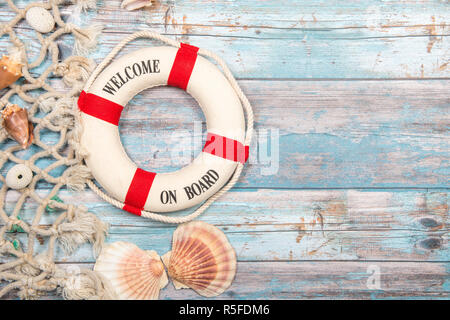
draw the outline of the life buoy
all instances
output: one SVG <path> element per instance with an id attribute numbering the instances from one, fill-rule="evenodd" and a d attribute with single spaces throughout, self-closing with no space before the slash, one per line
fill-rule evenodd
<path id="1" fill-rule="evenodd" d="M 179 48 L 171 47 L 157 47 L 142 49 L 126 55 L 113 62 L 99 74 L 86 91 L 81 93 L 78 103 L 81 114 L 81 123 L 83 128 L 80 143 L 87 152 L 85 161 L 93 176 L 112 198 L 123 204 L 123 210 L 140 215 L 143 210 L 157 212 L 172 212 L 195 206 L 205 201 L 221 189 L 230 179 L 239 163 L 244 163 L 248 157 L 248 147 L 244 143 L 246 135 L 244 114 L 241 101 L 225 76 L 214 64 L 198 54 L 198 48 L 182 43 Z M 205 115 L 208 134 L 204 149 L 192 163 L 177 171 L 169 173 L 154 173 L 138 168 L 125 152 L 120 139 L 118 125 L 122 110 L 134 96 L 145 89 L 166 85 L 178 87 L 186 91 L 197 100 Z"/>

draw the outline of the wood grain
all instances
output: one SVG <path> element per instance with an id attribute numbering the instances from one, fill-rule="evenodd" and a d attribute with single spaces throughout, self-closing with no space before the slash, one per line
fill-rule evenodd
<path id="1" fill-rule="evenodd" d="M 215 51 L 225 58 L 236 75 L 241 78 L 425 78 L 449 77 L 449 29 L 450 13 L 448 2 L 436 0 L 378 1 L 365 0 L 356 2 L 304 1 L 275 1 L 241 0 L 237 3 L 224 0 L 209 2 L 192 0 L 182 1 L 155 1 L 155 7 L 145 11 L 125 12 L 119 9 L 120 2 L 116 0 L 99 1 L 99 14 L 92 13 L 86 18 L 82 18 L 85 24 L 102 23 L 106 26 L 106 31 L 101 40 L 101 49 L 92 56 L 100 61 L 124 35 L 140 29 L 151 29 L 183 41 Z M 33 33 L 25 23 L 19 31 L 20 36 L 24 37 L 33 49 L 38 50 L 32 44 Z M 139 47 L 149 46 L 147 40 L 128 47 L 126 51 L 134 50 Z M 0 10 L 0 21 L 6 21 L 12 14 L 6 10 Z M 72 49 L 71 43 L 64 40 L 61 44 L 67 55 Z M 29 0 L 19 0 L 16 5 L 24 6 Z M 65 10 L 67 18 L 71 11 Z"/>
<path id="2" fill-rule="evenodd" d="M 411 261 L 446 261 L 449 255 L 448 240 L 448 205 L 446 192 L 407 191 L 400 192 L 362 191 L 308 191 L 292 190 L 286 191 L 264 190 L 241 192 L 231 192 L 218 201 L 201 219 L 218 226 L 226 233 L 237 253 L 239 261 L 356 260 Z M 149 221 L 123 212 L 106 205 L 90 192 L 85 192 L 80 200 L 77 195 L 65 192 L 60 195 L 67 202 L 77 204 L 84 203 L 104 221 L 112 224 L 107 242 L 129 241 L 146 250 L 155 250 L 161 255 L 170 250 L 171 238 L 175 227 L 153 223 Z M 61 250 L 57 250 L 56 259 L 61 262 L 94 262 L 90 247 L 86 245 L 71 256 L 66 256 Z M 26 211 L 22 217 L 25 221 L 32 219 L 35 204 L 27 202 Z M 42 222 L 50 225 L 55 217 L 49 213 Z M 8 209 L 14 204 L 15 198 L 13 193 L 8 195 Z M 17 239 L 24 240 L 23 235 L 18 234 Z M 37 251 L 41 245 L 36 244 Z"/>
<path id="3" fill-rule="evenodd" d="M 251 157 L 238 186 L 245 188 L 446 188 L 450 181 L 450 146 L 448 136 L 450 125 L 450 99 L 448 92 L 449 80 L 411 81 L 275 81 L 247 80 L 240 83 L 254 106 L 256 131 L 251 150 Z M 120 126 L 120 133 L 127 152 L 138 165 L 148 170 L 159 172 L 173 171 L 188 164 L 202 149 L 206 128 L 201 110 L 193 99 L 180 90 L 171 88 L 160 88 L 145 91 L 133 99 L 123 114 Z M 35 149 L 18 152 L 19 156 L 28 157 Z M 56 143 L 57 136 L 48 134 L 48 144 Z M 41 165 L 48 166 L 49 161 L 42 160 Z"/>
<path id="4" fill-rule="evenodd" d="M 80 18 L 83 24 L 103 23 L 106 27 L 99 50 L 90 55 L 98 62 L 127 34 L 141 29 L 154 30 L 181 41 L 213 50 L 227 61 L 253 105 L 256 119 L 256 133 L 249 164 L 236 187 L 211 207 L 200 219 L 218 226 L 228 236 L 238 255 L 238 272 L 232 287 L 217 299 L 448 299 L 450 266 L 448 196 L 450 181 L 450 101 L 449 94 L 450 13 L 448 2 L 436 0 L 373 1 L 367 0 L 345 2 L 285 0 L 155 1 L 152 9 L 127 13 L 119 9 L 120 0 L 99 0 L 99 11 Z M 120 125 L 121 137 L 127 152 L 139 166 L 160 172 L 172 171 L 184 165 L 201 150 L 205 127 L 203 116 L 195 101 L 183 92 L 168 87 L 146 91 L 134 98 L 124 113 Z M 75 194 L 64 189 L 59 196 L 68 203 L 83 204 L 112 227 L 107 242 L 125 240 L 162 254 L 170 249 L 171 236 L 175 227 L 152 222 L 123 212 L 104 203 L 90 191 Z M 86 245 L 69 257 L 59 248 L 55 254 L 61 267 L 92 267 L 95 261 L 90 246 Z M 162 299 L 201 299 L 191 290 L 176 291 L 171 283 L 161 294 Z M 25 22 L 16 30 L 34 54 L 38 52 L 33 32 Z M 380 268 L 380 289 L 369 289 L 367 282 L 373 268 Z M 36 204 L 28 201 L 21 216 L 26 222 L 32 219 Z M 72 41 L 65 39 L 59 43 L 63 59 L 72 52 Z M 125 48 L 124 53 L 155 44 L 140 40 Z M 10 213 L 19 193 L 9 191 L 5 210 Z M 12 18 L 3 1 L 0 5 L 0 23 Z M 46 214 L 42 222 L 44 228 L 53 222 L 54 215 Z M 58 137 L 48 132 L 44 140 L 51 145 Z M 0 52 L 6 52 L 7 43 L 3 37 L 0 41 Z M 48 184 L 39 183 L 40 193 L 48 193 Z M 36 149 L 16 153 L 26 159 Z M 64 19 L 77 19 L 65 8 Z M 31 0 L 17 0 L 16 4 L 23 7 Z M 23 234 L 9 234 L 25 243 Z M 52 80 L 52 86 L 64 90 L 58 82 Z M 45 158 L 39 165 L 46 167 L 50 160 Z M 43 299 L 60 299 L 54 293 Z M 37 252 L 47 245 L 35 244 Z M 6 175 L 9 164 L 0 173 Z M 42 66 L 33 71 L 40 73 Z"/>
<path id="5" fill-rule="evenodd" d="M 449 263 L 387 262 L 333 262 L 315 261 L 313 262 L 239 262 L 237 275 L 230 289 L 216 299 L 237 299 L 241 300 L 254 299 L 266 300 L 271 299 L 403 299 L 407 298 L 422 299 L 448 299 L 449 289 L 448 281 Z M 205 299 L 189 289 L 175 290 L 171 282 L 160 293 L 160 299 Z M 369 278 L 373 273 L 372 269 L 380 271 L 380 285 L 379 289 L 372 287 Z M 69 268 L 73 272 L 80 268 L 92 268 L 93 264 L 59 264 L 63 268 Z M 54 294 L 43 297 L 43 299 L 62 299 Z"/>

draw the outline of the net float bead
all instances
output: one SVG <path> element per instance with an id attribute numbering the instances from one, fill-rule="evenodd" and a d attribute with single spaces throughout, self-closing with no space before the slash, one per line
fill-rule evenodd
<path id="1" fill-rule="evenodd" d="M 27 166 L 23 164 L 18 164 L 14 166 L 8 171 L 8 172 L 6 176 L 6 183 L 9 188 L 19 190 L 17 189 L 22 189 L 26 187 L 31 183 L 33 176 L 32 170 Z"/>
<path id="2" fill-rule="evenodd" d="M 26 20 L 32 28 L 41 33 L 48 33 L 53 30 L 55 25 L 55 21 L 52 15 L 48 11 L 41 7 L 32 7 L 27 11 L 26 16 Z"/>

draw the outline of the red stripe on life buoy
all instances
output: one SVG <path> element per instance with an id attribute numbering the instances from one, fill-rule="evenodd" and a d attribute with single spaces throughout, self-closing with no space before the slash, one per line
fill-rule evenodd
<path id="1" fill-rule="evenodd" d="M 123 106 L 93 94 L 82 91 L 79 98 L 78 102 L 78 106 L 80 110 L 84 113 L 117 126 L 119 122 Z"/>
<path id="2" fill-rule="evenodd" d="M 205 152 L 226 159 L 244 164 L 248 160 L 249 154 L 249 147 L 244 145 L 240 142 L 236 140 L 212 133 L 208 133 L 207 138 L 203 152 Z"/>
<path id="3" fill-rule="evenodd" d="M 124 210 L 129 212 L 140 216 L 143 209 L 152 185 L 155 177 L 156 173 L 146 171 L 138 168 L 135 173 L 126 195 Z"/>
<path id="4" fill-rule="evenodd" d="M 187 44 L 181 43 L 181 47 L 178 51 L 168 79 L 168 85 L 181 88 L 181 89 L 186 90 L 194 67 L 197 59 L 197 55 L 199 48 Z"/>

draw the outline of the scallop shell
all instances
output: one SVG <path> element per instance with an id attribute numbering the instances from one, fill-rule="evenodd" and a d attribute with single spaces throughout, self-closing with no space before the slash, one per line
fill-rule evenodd
<path id="1" fill-rule="evenodd" d="M 151 7 L 152 5 L 152 1 L 150 0 L 124 0 L 121 5 L 122 10 L 124 8 L 129 11 L 131 11 L 139 9 L 146 7 Z"/>
<path id="2" fill-rule="evenodd" d="M 15 140 L 25 149 L 30 146 L 34 138 L 33 133 L 33 124 L 29 121 L 28 116 L 27 110 L 19 107 L 18 105 L 8 105 L 2 112 L 3 121 L 3 125 L 10 136 Z"/>
<path id="3" fill-rule="evenodd" d="M 7 87 L 15 82 L 22 76 L 22 72 L 21 70 L 23 65 L 15 60 L 11 59 L 7 56 L 3 56 L 1 60 L 0 61 L 0 90 L 1 90 Z"/>
<path id="4" fill-rule="evenodd" d="M 125 242 L 116 242 L 104 247 L 95 265 L 94 270 L 100 273 L 109 280 L 112 286 L 115 290 L 119 298 L 129 300 L 133 299 L 138 300 L 153 300 L 158 299 L 160 290 L 168 284 L 168 278 L 160 258 L 155 251 L 146 251 L 142 250 L 134 244 Z"/>
<path id="5" fill-rule="evenodd" d="M 41 33 L 47 33 L 53 30 L 55 25 L 55 21 L 53 17 L 50 12 L 45 9 L 41 7 L 31 7 L 26 13 L 26 20 L 32 28 Z"/>
<path id="6" fill-rule="evenodd" d="M 211 297 L 219 295 L 225 291 L 231 284 L 234 278 L 236 271 L 236 256 L 235 252 L 224 233 L 216 227 L 201 221 L 196 221 L 185 224 L 179 226 L 174 233 L 173 237 L 172 250 L 162 257 L 163 261 L 167 268 L 169 276 L 172 278 L 176 289 L 186 288 L 188 287 L 194 290 L 201 295 L 207 297 Z"/>

